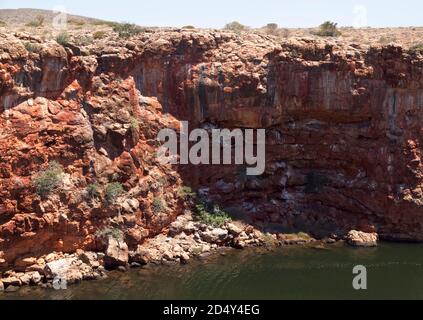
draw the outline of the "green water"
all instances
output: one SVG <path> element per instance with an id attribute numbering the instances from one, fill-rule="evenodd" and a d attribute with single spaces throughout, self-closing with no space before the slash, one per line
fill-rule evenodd
<path id="1" fill-rule="evenodd" d="M 196 261 L 186 266 L 170 266 L 133 270 L 127 273 L 112 273 L 108 279 L 94 282 L 85 282 L 62 291 L 28 288 L 23 288 L 18 293 L 0 294 L 0 299 L 216 299 L 423 299 L 423 245 L 411 244 L 384 244 L 377 248 L 360 249 L 336 246 L 323 249 L 297 248 L 282 248 L 267 252 L 255 250 L 231 251 L 225 256 L 217 256 L 204 261 Z M 352 268 L 357 265 L 365 265 L 368 269 L 368 291 L 354 291 L 352 284 L 353 279 Z"/>

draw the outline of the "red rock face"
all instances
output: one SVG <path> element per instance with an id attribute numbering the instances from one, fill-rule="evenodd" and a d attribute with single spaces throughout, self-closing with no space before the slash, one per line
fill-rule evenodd
<path id="1" fill-rule="evenodd" d="M 0 54 L 0 250 L 8 263 L 25 254 L 39 254 L 51 251 L 73 251 L 78 248 L 96 249 L 95 232 L 103 226 L 112 224 L 124 230 L 130 247 L 134 247 L 148 237 L 161 232 L 183 209 L 183 202 L 177 197 L 180 185 L 190 185 L 208 193 L 210 197 L 248 221 L 263 226 L 271 222 L 289 229 L 298 229 L 322 235 L 354 229 L 369 232 L 378 231 L 382 238 L 422 240 L 423 186 L 422 144 L 423 58 L 414 53 L 403 52 L 399 47 L 373 48 L 366 52 L 359 48 L 301 40 L 279 44 L 268 38 L 252 34 L 241 36 L 226 33 L 156 32 L 114 47 L 94 48 L 86 55 L 55 45 L 45 45 L 40 53 L 29 54 L 16 38 L 7 38 Z M 245 177 L 245 167 L 228 166 L 162 167 L 156 162 L 157 134 L 161 128 L 178 128 L 177 120 L 189 120 L 191 128 L 210 125 L 223 128 L 263 128 L 267 130 L 266 173 L 259 177 Z M 58 192 L 44 200 L 35 193 L 34 177 L 52 161 L 58 161 L 64 168 L 63 184 Z M 87 201 L 84 197 L 89 184 L 98 184 L 103 196 L 108 183 L 120 182 L 126 191 L 118 204 L 108 205 L 101 201 Z M 162 212 L 153 212 L 151 204 L 158 198 L 165 200 L 167 208 Z"/>

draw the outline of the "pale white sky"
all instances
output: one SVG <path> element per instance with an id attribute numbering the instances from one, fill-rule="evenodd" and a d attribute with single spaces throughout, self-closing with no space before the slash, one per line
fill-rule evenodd
<path id="1" fill-rule="evenodd" d="M 220 28 L 228 22 L 236 20 L 252 27 L 259 27 L 271 22 L 277 23 L 283 27 L 315 27 L 328 19 L 337 22 L 342 26 L 363 26 L 363 24 L 374 27 L 394 26 L 423 26 L 423 0 L 361 0 L 260 0 L 253 1 L 241 0 L 211 0 L 207 1 L 195 0 L 121 0 L 117 1 L 97 0 L 73 0 L 69 1 L 49 0 L 0 0 L 0 8 L 38 8 L 51 10 L 60 6 L 64 7 L 68 13 L 116 21 L 127 21 L 147 26 L 174 26 L 193 25 L 197 27 L 205 27 Z"/>

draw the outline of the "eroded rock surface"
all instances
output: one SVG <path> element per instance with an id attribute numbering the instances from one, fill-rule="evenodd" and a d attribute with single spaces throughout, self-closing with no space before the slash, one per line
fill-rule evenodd
<path id="1" fill-rule="evenodd" d="M 239 35 L 218 31 L 173 31 L 144 32 L 130 40 L 104 40 L 81 48 L 69 45 L 65 48 L 54 42 L 43 42 L 21 34 L 0 35 L 0 264 L 2 270 L 14 265 L 27 269 L 26 262 L 17 261 L 24 256 L 39 257 L 53 251 L 73 253 L 78 249 L 105 252 L 106 248 L 96 235 L 106 227 L 122 232 L 129 251 L 135 252 L 141 244 L 164 231 L 185 209 L 185 203 L 178 191 L 183 184 L 199 189 L 220 205 L 241 212 L 244 220 L 261 228 L 270 222 L 286 228 L 312 232 L 317 238 L 335 233 L 343 235 L 353 229 L 366 231 L 369 225 L 384 238 L 404 240 L 423 240 L 423 175 L 422 152 L 423 56 L 418 52 L 406 51 L 397 46 L 373 47 L 369 50 L 345 43 L 305 39 L 277 40 L 271 37 L 254 34 Z M 239 166 L 195 166 L 165 167 L 156 162 L 157 134 L 161 128 L 179 129 L 179 120 L 189 120 L 192 128 L 267 128 L 266 174 L 259 177 L 247 177 Z M 37 194 L 33 179 L 54 160 L 64 168 L 60 184 L 47 198 Z M 220 241 L 227 235 L 242 239 L 244 234 L 235 227 L 224 231 L 205 231 L 198 236 Z M 116 200 L 107 202 L 107 185 L 119 183 L 124 191 Z M 37 50 L 29 52 L 24 45 L 27 41 L 37 43 Z M 159 211 L 152 205 L 157 198 L 166 204 Z M 185 225 L 186 236 L 193 235 L 192 225 Z M 171 232 L 178 234 L 178 226 L 171 226 Z M 239 242 L 241 248 L 248 238 Z"/>

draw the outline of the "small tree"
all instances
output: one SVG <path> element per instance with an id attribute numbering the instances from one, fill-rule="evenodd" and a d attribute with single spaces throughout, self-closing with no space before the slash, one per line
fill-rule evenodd
<path id="1" fill-rule="evenodd" d="M 269 30 L 274 31 L 278 29 L 278 24 L 274 23 L 271 23 L 267 24 L 265 28 Z"/>
<path id="2" fill-rule="evenodd" d="M 316 35 L 326 37 L 336 37 L 341 35 L 341 33 L 337 28 L 337 23 L 336 23 L 328 21 L 325 22 L 319 26 L 319 31 L 316 32 Z"/>
<path id="3" fill-rule="evenodd" d="M 136 35 L 142 32 L 143 30 L 142 28 L 134 24 L 126 23 L 121 23 L 119 24 L 115 24 L 114 28 L 113 26 L 113 31 L 117 33 L 119 33 L 118 34 L 120 38 L 124 38 L 126 39 Z"/>
<path id="4" fill-rule="evenodd" d="M 271 23 L 267 24 L 264 28 L 264 29 L 267 34 L 276 35 L 278 31 L 278 24 L 274 23 Z"/>
<path id="5" fill-rule="evenodd" d="M 245 26 L 240 23 L 236 21 L 229 23 L 225 25 L 224 29 L 236 32 L 238 33 L 246 30 L 246 26 Z"/>

